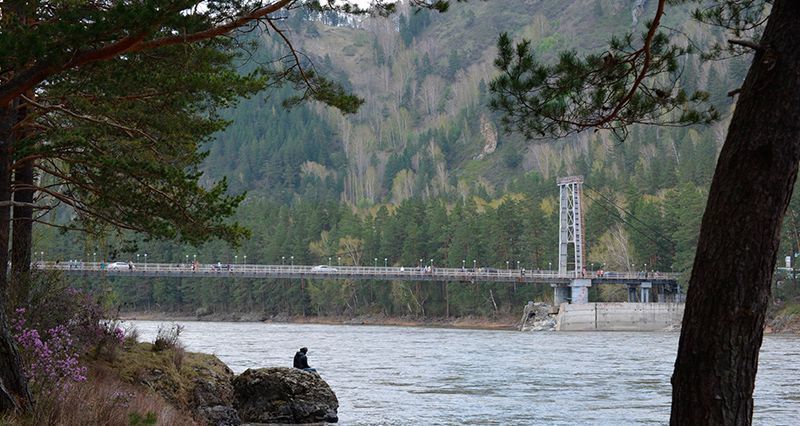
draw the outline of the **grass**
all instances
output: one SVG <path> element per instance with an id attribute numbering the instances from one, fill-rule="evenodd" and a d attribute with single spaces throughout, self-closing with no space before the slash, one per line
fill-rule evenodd
<path id="1" fill-rule="evenodd" d="M 171 402 L 181 407 L 188 407 L 194 380 L 211 374 L 220 377 L 228 376 L 230 369 L 213 355 L 198 353 L 183 352 L 182 348 L 174 348 L 166 350 L 154 351 L 154 345 L 150 343 L 137 343 L 125 348 L 113 362 L 107 363 L 105 367 L 115 371 L 123 381 L 130 383 L 138 383 L 147 385 Z"/>
<path id="2" fill-rule="evenodd" d="M 781 315 L 790 316 L 796 316 L 800 315 L 800 303 L 795 303 L 791 302 L 786 304 L 780 312 Z"/>
<path id="3" fill-rule="evenodd" d="M 127 426 L 134 425 L 198 425 L 188 411 L 195 379 L 213 377 L 222 378 L 232 374 L 226 365 L 212 355 L 184 352 L 180 346 L 155 352 L 153 343 L 129 342 L 110 360 L 102 358 L 88 362 L 89 376 L 86 382 L 74 383 L 54 394 L 39 398 L 34 413 L 23 416 L 6 415 L 0 418 L 0 426 L 9 425 L 33 426 L 44 425 L 80 426 L 87 425 Z"/>
<path id="4" fill-rule="evenodd" d="M 72 384 L 58 393 L 39 399 L 35 413 L 22 417 L 8 416 L 0 419 L 0 425 L 19 425 L 23 426 L 44 425 L 78 426 L 91 425 L 125 426 L 133 424 L 140 425 L 155 424 L 167 426 L 178 425 L 196 425 L 195 420 L 188 414 L 177 409 L 159 395 L 145 387 L 132 385 L 123 381 L 111 371 L 101 368 L 95 368 L 86 382 Z"/>

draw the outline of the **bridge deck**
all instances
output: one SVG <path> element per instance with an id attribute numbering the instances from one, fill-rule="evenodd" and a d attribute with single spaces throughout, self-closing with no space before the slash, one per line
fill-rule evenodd
<path id="1" fill-rule="evenodd" d="M 68 275 L 102 276 L 163 277 L 210 278 L 321 279 L 336 279 L 424 281 L 538 283 L 557 285 L 566 285 L 576 278 L 584 278 L 591 279 L 593 283 L 624 284 L 637 284 L 643 282 L 650 282 L 654 285 L 675 285 L 678 274 L 654 273 L 604 272 L 601 277 L 596 273 L 589 273 L 585 276 L 578 277 L 567 275 L 559 275 L 557 271 L 513 269 L 498 269 L 484 268 L 476 270 L 458 268 L 337 266 L 322 268 L 304 265 L 265 265 L 243 264 L 217 266 L 204 264 L 194 268 L 190 265 L 157 263 L 135 264 L 131 270 L 127 267 L 110 269 L 98 263 L 40 262 L 37 269 L 60 271 Z"/>

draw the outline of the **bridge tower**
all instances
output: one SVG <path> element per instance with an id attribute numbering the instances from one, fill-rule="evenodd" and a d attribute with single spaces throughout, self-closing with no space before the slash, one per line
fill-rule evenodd
<path id="1" fill-rule="evenodd" d="M 558 273 L 562 276 L 566 275 L 577 278 L 581 276 L 584 269 L 584 255 L 585 251 L 584 242 L 584 225 L 582 203 L 582 192 L 583 176 L 569 176 L 557 180 L 560 192 L 560 203 L 559 256 Z M 571 253 L 573 257 L 572 268 L 570 268 L 569 259 Z M 570 253 L 570 244 L 572 249 Z"/>
<path id="2" fill-rule="evenodd" d="M 554 304 L 558 305 L 568 301 L 572 303 L 588 303 L 588 289 L 592 282 L 591 278 L 586 278 L 583 273 L 585 264 L 584 260 L 585 248 L 584 222 L 582 204 L 582 192 L 583 176 L 569 176 L 557 180 L 560 192 L 559 242 L 558 275 L 571 278 L 569 286 L 554 284 Z"/>

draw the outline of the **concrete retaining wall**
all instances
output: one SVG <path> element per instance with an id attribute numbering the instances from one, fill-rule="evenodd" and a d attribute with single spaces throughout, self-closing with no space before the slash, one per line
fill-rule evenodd
<path id="1" fill-rule="evenodd" d="M 560 307 L 555 330 L 562 331 L 657 331 L 674 329 L 680 327 L 684 309 L 684 303 L 604 303 L 570 304 L 563 303 Z"/>

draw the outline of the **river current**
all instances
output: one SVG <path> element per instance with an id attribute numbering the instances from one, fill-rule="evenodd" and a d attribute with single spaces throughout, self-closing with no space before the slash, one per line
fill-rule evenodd
<path id="1" fill-rule="evenodd" d="M 662 424 L 668 423 L 671 393 L 670 379 L 678 343 L 678 333 L 577 332 L 525 332 L 368 326 L 201 322 L 182 322 L 185 328 L 181 338 L 188 350 L 215 354 L 238 374 L 248 368 L 291 366 L 294 353 L 303 345 L 309 348 L 309 362 L 329 384 L 339 399 L 339 417 L 341 425 L 589 425 Z M 800 417 L 800 337 L 767 335 L 762 346 L 756 387 L 754 424 L 773 425 L 795 425 Z M 143 341 L 153 341 L 160 321 L 132 321 Z"/>

